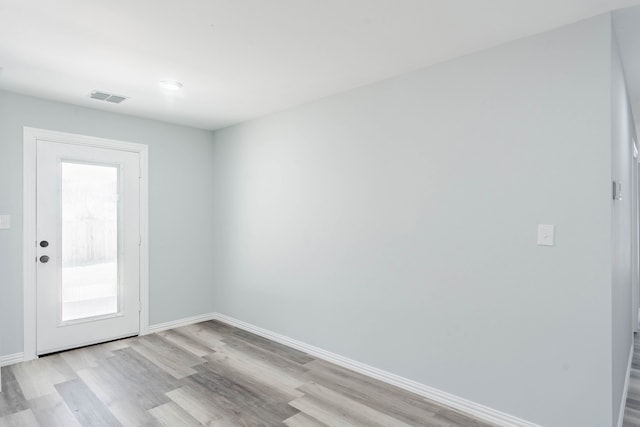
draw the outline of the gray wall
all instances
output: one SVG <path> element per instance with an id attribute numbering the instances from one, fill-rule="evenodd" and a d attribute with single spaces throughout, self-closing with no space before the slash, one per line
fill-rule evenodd
<path id="1" fill-rule="evenodd" d="M 601 427 L 611 424 L 611 316 L 610 97 L 611 25 L 607 15 L 522 40 L 214 133 L 214 178 L 211 190 L 215 200 L 215 307 L 217 311 L 549 427 Z M 557 224 L 557 242 L 555 247 L 536 246 L 536 228 L 539 223 Z"/>
<path id="2" fill-rule="evenodd" d="M 23 127 L 27 126 L 149 144 L 150 166 L 150 323 L 153 324 L 211 312 L 213 266 L 210 262 L 211 246 L 213 201 L 208 187 L 215 177 L 211 165 L 213 152 L 210 132 L 72 106 L 0 91 L 0 214 L 12 214 L 12 226 L 11 230 L 0 230 L 0 287 L 2 294 L 0 301 L 0 355 L 22 352 L 22 167 Z"/>
<path id="3" fill-rule="evenodd" d="M 613 363 L 613 393 L 612 397 L 613 425 L 617 424 L 633 337 L 632 324 L 632 300 L 631 295 L 632 261 L 631 257 L 633 229 L 632 224 L 632 178 L 631 167 L 633 159 L 632 149 L 635 130 L 625 82 L 625 78 L 616 40 L 613 36 L 612 41 L 611 80 L 611 157 L 612 179 L 622 183 L 622 200 L 611 202 L 612 228 L 612 305 L 613 335 L 612 339 Z"/>

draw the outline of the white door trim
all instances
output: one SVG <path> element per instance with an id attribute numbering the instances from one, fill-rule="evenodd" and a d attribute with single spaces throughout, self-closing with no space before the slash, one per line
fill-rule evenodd
<path id="1" fill-rule="evenodd" d="M 141 236 L 140 253 L 140 335 L 147 334 L 149 327 L 149 309 L 148 305 L 149 283 L 148 192 L 148 145 L 47 130 L 28 127 L 24 127 L 23 168 L 23 296 L 24 302 L 23 325 L 24 331 L 23 354 L 24 360 L 31 360 L 36 358 L 36 315 L 36 257 L 37 253 L 36 244 L 37 239 L 36 232 L 36 175 L 37 171 L 36 152 L 37 140 L 40 140 L 133 152 L 140 155 L 140 232 Z"/>

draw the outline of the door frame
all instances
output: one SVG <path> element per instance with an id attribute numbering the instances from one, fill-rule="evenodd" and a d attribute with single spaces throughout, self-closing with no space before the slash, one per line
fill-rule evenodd
<path id="1" fill-rule="evenodd" d="M 148 215 L 149 211 L 148 174 L 148 146 L 144 144 L 134 143 L 55 131 L 28 127 L 24 127 L 23 132 L 23 290 L 23 357 L 25 361 L 37 358 L 37 296 L 36 292 L 37 286 L 37 235 L 36 220 L 37 198 L 37 141 L 41 140 L 138 153 L 140 157 L 140 312 L 139 335 L 147 334 L 149 329 L 149 308 L 148 304 L 149 284 L 149 236 Z"/>
<path id="2" fill-rule="evenodd" d="M 631 189 L 632 219 L 632 246 L 631 250 L 632 262 L 632 325 L 632 331 L 637 332 L 640 330 L 640 181 L 640 172 L 639 168 L 640 158 L 640 154 L 637 139 L 634 135 L 631 141 L 633 154 L 631 162 Z"/>

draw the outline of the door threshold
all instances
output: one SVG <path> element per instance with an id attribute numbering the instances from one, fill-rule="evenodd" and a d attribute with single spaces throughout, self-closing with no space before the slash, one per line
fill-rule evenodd
<path id="1" fill-rule="evenodd" d="M 97 346 L 126 339 L 132 338 L 140 336 L 140 334 L 133 334 L 135 335 L 126 336 L 99 342 L 76 347 L 69 348 L 52 352 L 37 355 L 38 358 L 42 358 L 63 353 L 70 351 L 86 348 Z"/>

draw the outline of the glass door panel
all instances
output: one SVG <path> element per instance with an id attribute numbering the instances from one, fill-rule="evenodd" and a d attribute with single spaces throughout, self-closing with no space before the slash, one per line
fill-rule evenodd
<path id="1" fill-rule="evenodd" d="M 118 223 L 119 167 L 65 161 L 61 163 L 61 269 L 60 294 L 61 298 L 60 321 L 65 322 L 119 313 Z"/>

